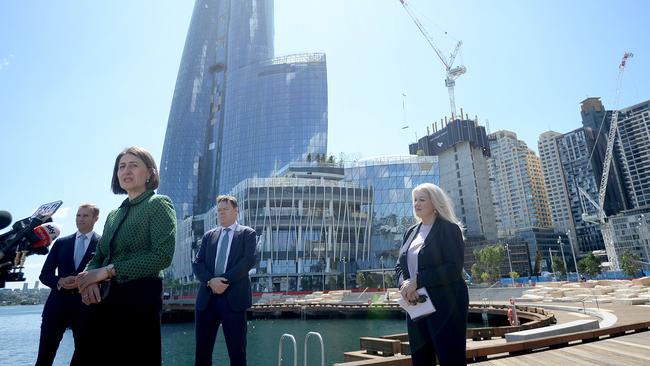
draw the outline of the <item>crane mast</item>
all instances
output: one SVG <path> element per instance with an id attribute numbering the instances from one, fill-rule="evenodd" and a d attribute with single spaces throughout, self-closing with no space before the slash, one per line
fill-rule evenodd
<path id="1" fill-rule="evenodd" d="M 446 76 L 445 81 L 445 85 L 448 89 L 450 104 L 452 120 L 456 120 L 455 91 L 454 93 L 455 80 L 467 71 L 466 67 L 462 65 L 454 67 L 453 64 L 456 57 L 462 45 L 462 41 L 459 41 L 456 46 L 448 61 L 447 59 L 434 42 L 432 37 L 413 12 L 406 0 L 400 0 L 400 2 L 410 17 L 416 25 L 429 44 L 433 49 L 445 68 Z"/>
<path id="2" fill-rule="evenodd" d="M 583 213 L 583 219 L 588 222 L 599 223 L 601 227 L 601 230 L 606 251 L 612 269 L 616 270 L 620 269 L 618 257 L 613 239 L 613 225 L 609 222 L 604 210 L 604 206 L 609 173 L 610 168 L 612 163 L 614 144 L 617 139 L 618 130 L 618 119 L 619 109 L 613 111 L 607 138 L 607 144 L 605 156 L 598 194 L 598 200 L 597 204 L 581 187 L 578 192 L 585 197 L 590 203 L 596 207 L 597 213 L 597 218 L 596 220 Z M 617 88 L 615 98 L 614 105 L 617 109 L 620 97 L 620 93 L 624 71 L 628 59 L 634 55 L 632 53 L 626 52 L 622 58 L 619 68 L 619 74 L 617 80 Z M 620 142 L 620 135 L 618 135 L 618 139 Z"/>

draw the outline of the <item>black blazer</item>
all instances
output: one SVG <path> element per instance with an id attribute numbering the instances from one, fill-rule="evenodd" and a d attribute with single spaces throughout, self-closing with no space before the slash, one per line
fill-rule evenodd
<path id="1" fill-rule="evenodd" d="M 464 260 L 464 243 L 461 231 L 457 225 L 438 217 L 434 223 L 418 255 L 417 288 L 425 287 L 436 309 L 434 316 L 438 318 L 446 318 L 455 306 L 468 306 L 468 291 L 462 275 Z M 421 224 L 417 224 L 408 229 L 404 236 L 401 252 L 395 268 L 396 277 L 402 276 L 403 280 L 409 279 L 413 276 L 409 273 L 406 255 L 408 248 L 420 229 Z"/>
<path id="2" fill-rule="evenodd" d="M 234 233 L 226 266 L 226 272 L 222 275 L 228 280 L 229 286 L 223 294 L 226 298 L 230 307 L 234 311 L 243 311 L 251 307 L 252 303 L 251 285 L 248 272 L 256 265 L 256 232 L 251 228 L 240 224 Z M 206 308 L 210 298 L 213 294 L 207 283 L 210 279 L 215 277 L 214 266 L 218 242 L 222 231 L 221 227 L 209 231 L 203 236 L 201 246 L 192 264 L 193 271 L 200 283 L 196 301 L 196 309 L 200 311 Z"/>
<path id="3" fill-rule="evenodd" d="M 84 256 L 77 269 L 74 265 L 74 253 L 76 233 L 71 235 L 60 238 L 55 241 L 47 257 L 42 269 L 39 279 L 43 284 L 56 291 L 58 281 L 60 278 L 78 274 L 85 269 L 86 265 L 94 255 L 96 246 L 100 238 L 98 234 L 94 233 Z M 55 270 L 58 272 L 56 275 Z"/>

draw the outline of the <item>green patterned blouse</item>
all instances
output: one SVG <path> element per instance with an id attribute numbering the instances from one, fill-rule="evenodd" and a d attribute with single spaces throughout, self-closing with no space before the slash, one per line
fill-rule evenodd
<path id="1" fill-rule="evenodd" d="M 95 255 L 86 268 L 87 270 L 99 268 L 113 263 L 116 273 L 115 280 L 120 283 L 147 277 L 162 277 L 162 270 L 166 268 L 171 264 L 175 248 L 176 222 L 175 212 L 171 201 L 167 196 L 154 194 L 154 190 L 148 190 L 133 200 L 125 199 L 120 207 L 110 212 L 107 217 L 104 227 L 103 234 L 97 246 Z M 115 233 L 112 252 L 109 257 L 109 244 Z M 124 221 L 115 235 L 116 229 L 119 223 L 124 217 Z"/>

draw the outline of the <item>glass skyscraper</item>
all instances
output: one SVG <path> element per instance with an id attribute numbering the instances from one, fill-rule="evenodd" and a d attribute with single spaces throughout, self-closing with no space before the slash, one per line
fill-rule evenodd
<path id="1" fill-rule="evenodd" d="M 295 161 L 305 161 L 307 155 L 327 154 L 327 87 L 325 54 L 319 53 L 287 56 L 265 60 L 230 72 L 227 90 L 226 116 L 222 138 L 220 173 L 218 189 L 220 193 L 227 193 L 242 180 L 253 177 L 270 177 L 276 171 L 288 163 Z"/>
<path id="2" fill-rule="evenodd" d="M 577 245 L 581 253 L 585 253 L 595 250 L 605 249 L 601 231 L 598 225 L 583 220 L 582 214 L 596 215 L 595 208 L 588 203 L 584 204 L 578 190 L 579 187 L 586 191 L 591 197 L 598 197 L 598 184 L 590 159 L 590 154 L 596 141 L 596 136 L 592 128 L 584 127 L 567 133 L 563 135 L 559 142 L 561 160 L 565 176 L 570 203 L 571 212 L 575 224 Z"/>
<path id="3" fill-rule="evenodd" d="M 179 69 L 169 116 L 160 166 L 161 181 L 159 192 L 169 195 L 173 201 L 177 212 L 177 217 L 181 219 L 192 214 L 193 202 L 197 192 L 199 159 L 204 147 L 206 136 L 206 122 L 210 109 L 211 88 L 210 67 L 216 62 L 218 39 L 225 39 L 226 29 L 223 12 L 216 11 L 219 1 L 196 1 Z"/>
<path id="4" fill-rule="evenodd" d="M 310 153 L 327 154 L 327 82 L 325 54 L 307 54 L 273 58 L 273 1 L 234 0 L 197 0 L 188 33 L 174 93 L 161 161 L 161 181 L 160 192 L 171 197 L 175 205 L 179 219 L 208 211 L 215 203 L 216 196 L 227 192 L 241 180 L 251 177 L 267 177 L 276 169 L 291 161 L 300 160 Z"/>

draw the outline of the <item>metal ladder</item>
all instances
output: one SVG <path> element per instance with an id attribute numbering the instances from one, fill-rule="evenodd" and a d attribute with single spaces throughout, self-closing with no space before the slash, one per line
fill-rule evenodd
<path id="1" fill-rule="evenodd" d="M 280 338 L 278 349 L 278 361 L 277 365 L 281 366 L 282 362 L 283 341 L 286 337 L 286 339 L 290 339 L 293 346 L 293 365 L 297 366 L 297 347 L 295 337 L 291 334 L 284 333 Z M 304 366 L 307 366 L 308 352 L 307 346 L 308 344 L 308 339 L 312 336 L 316 336 L 319 340 L 321 352 L 321 366 L 325 366 L 324 357 L 324 345 L 322 337 L 320 333 L 311 331 L 306 334 L 304 341 Z"/>

